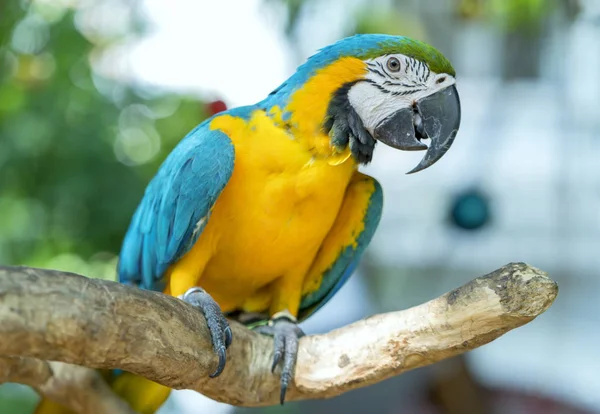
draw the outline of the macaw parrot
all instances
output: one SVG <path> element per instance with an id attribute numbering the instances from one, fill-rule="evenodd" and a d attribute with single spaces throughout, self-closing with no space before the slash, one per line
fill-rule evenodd
<path id="1" fill-rule="evenodd" d="M 365 34 L 348 37 L 320 50 L 297 69 L 295 73 L 260 102 L 218 113 L 193 129 L 168 156 L 148 186 L 124 238 L 118 266 L 119 281 L 177 296 L 197 307 L 206 317 L 218 363 L 212 377 L 218 376 L 226 366 L 226 350 L 233 340 L 227 319 L 237 320 L 275 338 L 273 369 L 281 364 L 281 403 L 293 375 L 299 338 L 304 334 L 297 324 L 316 312 L 342 287 L 357 265 L 380 221 L 383 201 L 382 189 L 376 179 L 358 172 L 359 167 L 371 162 L 377 141 L 404 151 L 425 151 L 423 159 L 409 174 L 425 169 L 440 159 L 454 142 L 460 123 L 460 104 L 452 65 L 437 49 L 417 40 L 396 36 Z M 113 388 L 139 413 L 154 413 L 168 397 L 170 389 L 124 371 L 111 379 Z"/>

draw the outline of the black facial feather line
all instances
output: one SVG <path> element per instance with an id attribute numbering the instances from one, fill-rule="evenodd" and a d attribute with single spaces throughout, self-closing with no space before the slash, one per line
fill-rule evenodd
<path id="1" fill-rule="evenodd" d="M 376 141 L 372 136 L 364 127 L 363 122 L 350 103 L 348 99 L 348 92 L 353 85 L 359 81 L 355 81 L 344 85 L 336 91 L 329 104 L 325 121 L 323 125 L 323 131 L 330 136 L 332 144 L 339 149 L 343 149 L 349 146 L 351 152 L 357 161 L 362 164 L 368 164 L 372 159 L 374 149 Z"/>

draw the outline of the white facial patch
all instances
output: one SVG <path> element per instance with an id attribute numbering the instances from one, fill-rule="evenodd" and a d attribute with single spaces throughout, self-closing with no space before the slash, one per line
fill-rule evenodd
<path id="1" fill-rule="evenodd" d="M 353 85 L 348 92 L 348 100 L 362 120 L 365 128 L 372 134 L 375 128 L 384 120 L 400 109 L 411 107 L 417 100 L 430 95 L 455 83 L 455 78 L 447 74 L 438 74 L 430 70 L 426 64 L 415 59 L 399 54 L 382 56 L 365 61 L 369 71 L 364 80 Z M 390 59 L 396 59 L 400 63 L 399 68 L 395 66 L 396 71 L 390 70 L 388 63 Z"/>

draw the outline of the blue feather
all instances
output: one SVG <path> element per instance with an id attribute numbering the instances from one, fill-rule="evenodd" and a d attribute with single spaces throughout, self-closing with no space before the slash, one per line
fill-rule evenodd
<path id="1" fill-rule="evenodd" d="M 203 230 L 205 223 L 197 225 L 203 218 L 207 219 L 211 209 L 229 180 L 233 171 L 235 154 L 233 145 L 227 135 L 220 131 L 209 129 L 210 118 L 189 133 L 168 156 L 149 185 L 134 215 L 121 249 L 118 273 L 120 282 L 134 284 L 146 289 L 162 290 L 164 286 L 163 276 L 168 267 L 188 252 Z M 255 108 L 251 107 L 242 107 L 227 112 L 231 115 L 247 118 Z"/>

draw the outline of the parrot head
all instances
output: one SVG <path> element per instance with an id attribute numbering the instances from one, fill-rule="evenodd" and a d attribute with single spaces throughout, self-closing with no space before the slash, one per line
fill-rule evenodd
<path id="1" fill-rule="evenodd" d="M 396 149 L 408 151 L 426 151 L 420 163 L 408 173 L 413 173 L 429 167 L 441 158 L 451 146 L 459 129 L 461 114 L 459 98 L 455 83 L 455 72 L 450 62 L 436 49 L 422 42 L 404 37 L 372 34 L 362 34 L 346 38 L 322 49 L 306 61 L 290 79 L 272 93 L 271 97 L 284 96 L 292 97 L 287 102 L 294 102 L 294 95 L 299 95 L 312 84 L 313 96 L 326 89 L 329 95 L 321 125 L 323 131 L 330 137 L 332 145 L 338 148 L 348 147 L 359 163 L 369 163 L 376 143 L 378 141 Z M 287 109 L 292 113 L 297 106 L 292 103 Z M 315 104 L 305 104 L 315 108 Z"/>
<path id="2" fill-rule="evenodd" d="M 358 117 L 364 127 L 376 140 L 399 150 L 414 151 L 427 151 L 421 161 L 410 173 L 422 170 L 432 165 L 446 153 L 455 139 L 460 123 L 460 103 L 455 84 L 455 73 L 451 65 L 443 55 L 432 47 L 423 43 L 403 38 L 397 40 L 397 47 L 390 42 L 375 54 L 363 59 L 366 65 L 365 75 L 347 88 L 347 92 L 342 90 L 337 93 L 345 96 L 350 110 L 346 117 Z M 338 108 L 330 105 L 330 124 L 335 127 Z M 422 141 L 429 139 L 429 147 Z"/>

